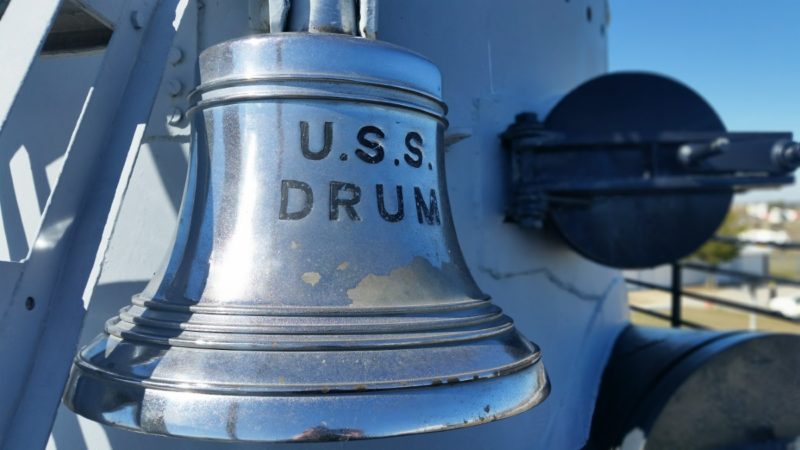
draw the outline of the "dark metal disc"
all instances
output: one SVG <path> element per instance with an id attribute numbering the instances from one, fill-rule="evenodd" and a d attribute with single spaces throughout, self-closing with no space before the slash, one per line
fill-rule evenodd
<path id="1" fill-rule="evenodd" d="M 552 208 L 549 219 L 570 246 L 588 258 L 605 265 L 623 268 L 651 267 L 679 259 L 691 253 L 713 235 L 728 211 L 734 193 L 729 187 L 715 190 L 693 191 L 633 192 L 593 195 L 585 205 Z M 693 132 L 725 132 L 724 124 L 706 101 L 691 89 L 671 79 L 652 74 L 627 72 L 604 75 L 584 83 L 564 97 L 554 108 L 545 120 L 545 128 L 552 131 L 570 133 L 653 133 L 670 131 Z M 613 149 L 597 149 L 608 154 L 609 164 L 613 167 Z"/>

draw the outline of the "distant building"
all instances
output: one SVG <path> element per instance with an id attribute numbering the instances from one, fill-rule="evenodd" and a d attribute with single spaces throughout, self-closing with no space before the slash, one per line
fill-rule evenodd
<path id="1" fill-rule="evenodd" d="M 738 238 L 745 241 L 768 243 L 786 243 L 790 241 L 789 234 L 784 230 L 775 230 L 763 228 L 755 228 L 746 230 L 738 234 Z"/>

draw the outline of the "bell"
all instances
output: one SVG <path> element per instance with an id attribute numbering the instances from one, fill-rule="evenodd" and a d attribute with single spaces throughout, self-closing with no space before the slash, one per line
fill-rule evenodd
<path id="1" fill-rule="evenodd" d="M 74 362 L 64 401 L 76 413 L 102 423 L 153 434 L 230 441 L 320 441 L 374 438 L 446 430 L 488 422 L 526 411 L 546 398 L 550 388 L 537 347 L 518 333 L 510 319 L 477 287 L 465 264 L 453 226 L 444 178 L 443 135 L 446 124 L 439 69 L 418 55 L 386 43 L 335 34 L 285 33 L 230 40 L 205 50 L 199 59 L 201 83 L 194 95 L 192 160 L 172 253 L 144 291 L 105 326 L 105 331 L 79 353 Z"/>

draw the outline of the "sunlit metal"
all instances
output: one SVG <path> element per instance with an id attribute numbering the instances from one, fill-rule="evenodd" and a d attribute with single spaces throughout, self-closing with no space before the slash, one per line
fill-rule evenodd
<path id="1" fill-rule="evenodd" d="M 194 94 L 194 154 L 172 254 L 150 283 L 76 359 L 64 399 L 69 407 L 92 420 L 148 433 L 234 441 L 315 441 L 361 439 L 445 430 L 488 422 L 525 411 L 542 401 L 550 390 L 537 347 L 516 332 L 511 320 L 476 286 L 464 262 L 453 227 L 444 176 L 443 137 L 446 124 L 439 71 L 431 62 L 396 46 L 342 35 L 284 33 L 229 41 L 206 50 L 200 58 L 201 85 Z"/>

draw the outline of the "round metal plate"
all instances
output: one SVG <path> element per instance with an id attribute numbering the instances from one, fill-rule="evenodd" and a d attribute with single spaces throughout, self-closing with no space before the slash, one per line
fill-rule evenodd
<path id="1" fill-rule="evenodd" d="M 733 193 L 731 189 L 718 190 L 688 191 L 630 192 L 596 195 L 583 205 L 553 208 L 549 220 L 571 247 L 588 258 L 605 265 L 623 268 L 650 267 L 676 260 L 691 253 L 710 237 L 720 225 L 729 208 Z M 648 73 L 617 73 L 598 77 L 573 90 L 556 105 L 545 121 L 545 129 L 568 133 L 653 133 L 669 131 L 694 132 L 726 131 L 722 121 L 707 102 L 688 87 L 668 78 Z M 600 149 L 608 154 L 609 164 L 613 167 L 613 151 Z"/>

